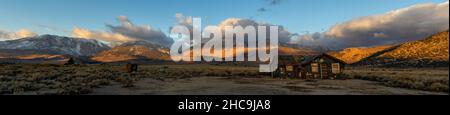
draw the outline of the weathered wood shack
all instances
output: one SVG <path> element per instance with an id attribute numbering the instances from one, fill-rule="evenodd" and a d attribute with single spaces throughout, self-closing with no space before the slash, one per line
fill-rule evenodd
<path id="1" fill-rule="evenodd" d="M 344 71 L 346 63 L 343 61 L 327 54 L 321 54 L 323 55 L 316 56 L 313 58 L 303 63 L 302 62 L 302 67 L 305 68 L 306 75 L 305 76 L 306 78 L 321 79 L 333 79 L 335 78 Z"/>
<path id="2" fill-rule="evenodd" d="M 345 62 L 327 54 L 323 54 L 321 55 L 312 56 L 292 55 L 280 55 L 279 58 L 279 65 L 277 71 L 274 72 L 274 76 L 277 77 L 286 77 L 306 79 L 333 79 L 337 77 L 338 75 L 342 73 L 346 64 Z"/>
<path id="3" fill-rule="evenodd" d="M 278 64 L 278 68 L 275 72 L 274 75 L 277 77 L 299 77 L 299 72 L 302 71 L 301 64 L 303 60 L 304 62 L 304 56 L 300 55 L 279 55 L 278 60 L 279 58 Z"/>

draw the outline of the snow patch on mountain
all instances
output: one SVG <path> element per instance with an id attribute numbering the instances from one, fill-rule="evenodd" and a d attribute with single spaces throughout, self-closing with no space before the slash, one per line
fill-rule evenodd
<path id="1" fill-rule="evenodd" d="M 33 37 L 29 37 L 20 39 L 5 41 L 0 41 L 0 49 L 17 50 L 39 50 L 47 52 L 52 52 L 56 54 L 61 54 L 77 56 L 91 56 L 103 51 L 111 49 L 110 47 L 96 40 L 92 39 L 76 38 L 59 36 L 51 35 L 40 35 L 42 36 Z"/>

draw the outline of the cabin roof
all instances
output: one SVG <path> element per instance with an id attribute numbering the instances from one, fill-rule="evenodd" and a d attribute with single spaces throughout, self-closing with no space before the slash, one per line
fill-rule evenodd
<path id="1" fill-rule="evenodd" d="M 279 55 L 279 64 L 299 64 L 303 65 L 312 63 L 315 59 L 319 58 L 326 57 L 333 60 L 338 62 L 340 63 L 347 64 L 346 62 L 332 56 L 328 54 L 324 53 L 325 54 L 315 55 Z"/>
<path id="2" fill-rule="evenodd" d="M 335 57 L 325 53 L 324 54 L 318 55 L 311 57 L 308 59 L 305 60 L 305 62 L 304 60 L 302 64 L 308 64 L 312 63 L 315 59 L 325 57 L 329 58 L 340 63 L 347 64 L 346 62 L 339 59 Z"/>
<path id="3" fill-rule="evenodd" d="M 307 62 L 308 61 L 314 59 L 312 58 L 319 56 L 317 55 L 303 55 L 299 54 L 289 55 L 282 54 L 284 55 L 279 55 L 279 64 L 283 65 L 290 64 L 298 64 L 300 65 Z"/>
<path id="4" fill-rule="evenodd" d="M 304 56 L 300 55 L 279 55 L 278 59 L 280 64 L 297 64 L 301 63 L 304 59 Z"/>

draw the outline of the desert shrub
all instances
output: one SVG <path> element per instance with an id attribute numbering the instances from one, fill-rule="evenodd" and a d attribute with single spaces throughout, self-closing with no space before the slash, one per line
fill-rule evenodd
<path id="1" fill-rule="evenodd" d="M 245 75 L 242 76 L 251 77 L 258 77 L 259 75 L 259 73 L 257 72 L 249 71 L 245 71 L 247 72 L 243 72 L 241 73 Z"/>
<path id="2" fill-rule="evenodd" d="M 16 64 L 12 65 L 0 65 L 0 94 L 12 94 L 14 93 L 19 94 L 23 93 L 44 92 L 38 94 L 52 94 L 73 95 L 86 94 L 91 92 L 92 88 L 96 88 L 101 86 L 110 84 L 112 82 L 118 82 L 123 87 L 134 87 L 134 82 L 141 78 L 150 78 L 163 81 L 164 79 L 171 78 L 186 78 L 206 76 L 215 76 L 228 77 L 226 76 L 250 77 L 259 76 L 257 68 L 252 69 L 235 67 L 231 68 L 228 66 L 200 66 L 196 65 L 192 66 L 189 65 L 185 66 L 168 66 L 164 65 L 160 66 L 143 66 L 140 71 L 133 73 L 125 73 L 121 71 L 122 66 L 116 65 L 72 65 L 38 64 Z"/>
<path id="3" fill-rule="evenodd" d="M 168 76 L 174 77 L 178 77 L 183 75 L 183 73 L 188 73 L 184 71 L 173 71 L 168 73 L 167 72 Z M 160 74 L 160 76 L 161 76 L 161 75 Z"/>
<path id="4" fill-rule="evenodd" d="M 181 79 L 190 78 L 192 78 L 194 76 L 190 73 L 183 73 L 181 77 Z"/>
<path id="5" fill-rule="evenodd" d="M 77 77 L 82 77 L 89 76 L 91 73 L 84 71 L 77 71 L 74 76 Z"/>
<path id="6" fill-rule="evenodd" d="M 444 92 L 448 92 L 449 91 L 449 87 L 450 86 L 439 83 L 434 83 L 432 84 L 431 84 L 429 88 L 431 88 L 428 90 L 439 91 Z"/>
<path id="7" fill-rule="evenodd" d="M 117 77 L 117 74 L 112 72 L 100 72 L 96 75 L 98 76 L 102 76 L 100 77 L 107 79 L 113 79 L 116 75 Z"/>
<path id="8" fill-rule="evenodd" d="M 0 82 L 3 81 L 10 81 L 14 79 L 13 77 L 9 76 L 0 75 Z"/>
<path id="9" fill-rule="evenodd" d="M 0 71 L 0 94 L 11 94 L 34 93 L 28 91 L 39 91 L 37 92 L 46 91 L 50 91 L 50 94 L 77 95 L 80 94 L 86 94 L 91 92 L 92 88 L 98 87 L 104 85 L 109 85 L 110 80 L 114 80 L 115 76 L 121 76 L 120 72 L 115 71 L 111 67 L 79 65 L 72 65 L 64 66 L 60 65 L 42 64 L 25 64 L 21 65 L 12 65 L 4 66 L 0 67 L 1 69 L 6 71 Z M 42 94 L 48 94 L 46 93 L 39 93 Z"/>
<path id="10" fill-rule="evenodd" d="M 411 88 L 416 89 L 421 89 L 426 87 L 425 83 L 421 82 L 413 82 L 415 83 L 411 84 Z"/>
<path id="11" fill-rule="evenodd" d="M 134 81 L 129 74 L 125 74 L 121 76 L 115 78 L 115 81 L 120 83 L 123 88 L 134 87 Z"/>
<path id="12" fill-rule="evenodd" d="M 65 87 L 58 90 L 57 94 L 60 95 L 76 95 L 87 94 L 93 91 L 92 90 L 90 87 L 82 86 L 67 86 L 69 87 Z"/>
<path id="13" fill-rule="evenodd" d="M 45 84 L 47 86 L 52 86 L 56 84 L 56 80 L 41 80 L 43 81 L 38 81 L 38 83 Z"/>
<path id="14" fill-rule="evenodd" d="M 14 94 L 18 94 L 22 93 L 26 91 L 35 91 L 39 89 L 41 89 L 39 88 L 43 86 L 36 84 L 31 83 L 33 82 L 23 81 L 14 81 L 11 86 L 11 89 Z"/>
<path id="15" fill-rule="evenodd" d="M 0 82 L 0 94 L 12 94 L 13 92 L 12 88 L 11 90 L 12 87 L 12 83 L 10 82 Z"/>
<path id="16" fill-rule="evenodd" d="M 201 75 L 203 72 L 199 70 L 196 70 L 191 72 L 191 76 L 193 76 L 197 77 L 201 76 Z"/>
<path id="17" fill-rule="evenodd" d="M 2 72 L 0 74 L 0 75 L 9 76 L 15 76 L 20 73 L 22 72 L 22 71 L 14 69 L 6 69 L 2 70 Z"/>
<path id="18" fill-rule="evenodd" d="M 404 88 L 415 89 L 431 91 L 446 92 L 448 92 L 448 87 L 449 89 L 448 82 L 448 76 L 447 78 L 443 77 L 431 78 L 424 76 L 426 77 L 408 76 L 406 75 L 400 76 L 397 74 L 388 73 L 391 75 L 381 75 L 383 74 L 377 75 L 368 75 L 366 74 L 362 75 L 360 74 L 354 75 L 351 77 L 358 79 L 373 81 L 381 82 L 382 84 L 387 86 Z"/>
<path id="19" fill-rule="evenodd" d="M 208 70 L 208 73 L 207 71 L 206 76 L 217 76 L 219 75 L 212 70 Z"/>
<path id="20" fill-rule="evenodd" d="M 336 79 L 341 80 L 352 79 L 352 77 L 346 74 L 337 74 L 336 77 Z"/>
<path id="21" fill-rule="evenodd" d="M 59 85 L 58 92 L 59 95 L 76 95 L 87 94 L 91 92 L 92 90 L 90 86 L 86 84 L 81 83 L 76 81 L 71 81 L 69 82 L 64 83 L 60 84 L 57 85 Z"/>
<path id="22" fill-rule="evenodd" d="M 92 80 L 91 82 L 87 83 L 92 87 L 98 88 L 100 86 L 109 85 L 110 84 L 109 80 L 105 79 L 94 79 L 96 80 Z"/>
<path id="23" fill-rule="evenodd" d="M 60 75 L 55 72 L 49 72 L 43 73 L 45 72 L 35 72 L 33 73 L 27 74 L 23 74 L 23 75 L 19 77 L 23 77 L 25 78 L 29 81 L 38 81 L 45 80 L 54 79 Z"/>

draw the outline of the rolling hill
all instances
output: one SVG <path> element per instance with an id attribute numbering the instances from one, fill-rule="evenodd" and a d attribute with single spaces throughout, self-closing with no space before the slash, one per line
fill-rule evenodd
<path id="1" fill-rule="evenodd" d="M 375 54 L 364 59 L 357 64 L 381 65 L 388 66 L 410 66 L 414 67 L 431 66 L 448 66 L 449 58 L 449 31 L 447 31 L 438 33 L 431 36 L 422 40 L 404 43 L 400 45 L 375 53 Z"/>
<path id="2" fill-rule="evenodd" d="M 110 50 L 104 51 L 92 57 L 91 60 L 101 62 L 107 62 L 105 63 L 114 62 L 121 62 L 135 60 L 150 61 L 154 60 L 165 61 L 170 59 L 169 50 L 169 49 L 162 47 L 162 46 L 143 41 L 133 41 L 135 42 L 131 42 L 125 43 Z"/>
<path id="3" fill-rule="evenodd" d="M 328 54 L 346 62 L 346 63 L 351 64 L 358 62 L 363 59 L 368 57 L 376 53 L 387 49 L 393 47 L 393 45 L 384 45 L 380 46 L 370 47 L 350 48 L 347 48 L 341 51 L 335 52 L 328 52 Z"/>

